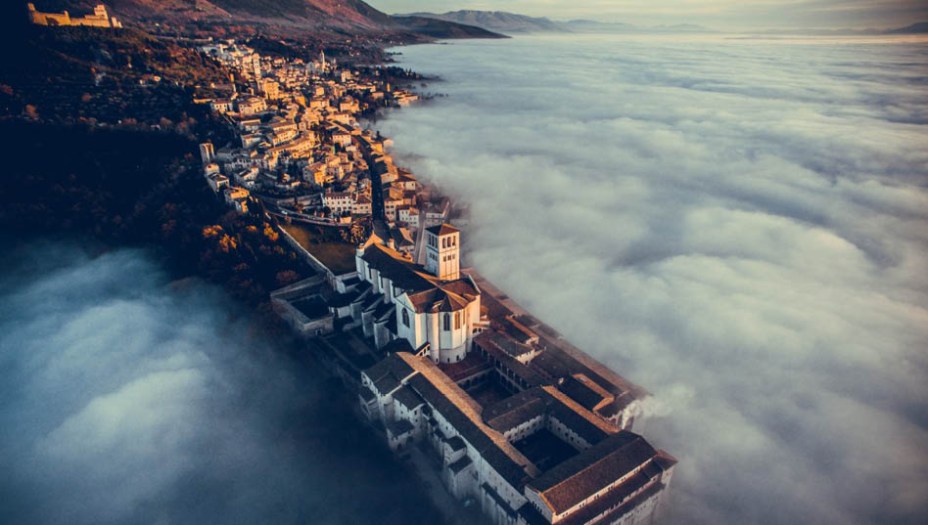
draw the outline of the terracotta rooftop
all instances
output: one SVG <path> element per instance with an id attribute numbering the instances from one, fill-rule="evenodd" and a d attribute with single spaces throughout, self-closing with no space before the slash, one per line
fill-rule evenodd
<path id="1" fill-rule="evenodd" d="M 393 395 L 396 401 L 404 405 L 407 409 L 411 410 L 423 404 L 424 402 L 420 396 L 412 389 L 408 386 L 404 386 L 397 390 Z"/>
<path id="2" fill-rule="evenodd" d="M 431 227 L 426 230 L 427 231 L 434 234 L 438 236 L 461 232 L 460 230 L 449 224 L 444 223 L 443 224 L 436 226 Z"/>
<path id="3" fill-rule="evenodd" d="M 515 488 L 520 489 L 527 478 L 539 475 L 538 469 L 501 434 L 484 423 L 481 416 L 481 407 L 429 359 L 417 357 L 407 353 L 397 353 L 386 360 L 398 359 L 419 373 L 410 378 L 409 383 L 419 395 L 452 424 L 465 441 L 475 448 L 488 463 Z"/>
<path id="4" fill-rule="evenodd" d="M 385 358 L 363 372 L 371 379 L 376 390 L 383 395 L 388 393 L 396 389 L 402 385 L 402 381 L 414 372 L 414 369 L 401 360 L 397 359 Z"/>
<path id="5" fill-rule="evenodd" d="M 539 416 L 555 418 L 565 425 L 590 444 L 596 444 L 617 431 L 616 429 L 551 386 L 531 388 L 488 407 L 483 413 L 484 419 L 489 426 L 503 433 Z"/>
<path id="6" fill-rule="evenodd" d="M 430 289 L 437 285 L 439 281 L 436 277 L 427 273 L 420 267 L 411 261 L 405 258 L 402 254 L 379 243 L 373 243 L 364 249 L 362 259 L 392 281 L 394 285 L 410 293 Z"/>
<path id="7" fill-rule="evenodd" d="M 602 515 L 598 522 L 605 523 L 614 523 L 645 500 L 661 491 L 665 485 L 655 476 L 651 476 L 640 472 L 622 484 L 563 520 L 559 521 L 559 525 L 585 525 L 598 516 Z"/>
<path id="8" fill-rule="evenodd" d="M 540 477 L 528 483 L 529 488 L 539 493 L 543 501 L 557 514 L 562 514 L 617 481 L 630 475 L 637 469 L 645 466 L 659 454 L 642 436 L 626 431 L 622 431 L 607 438 L 545 473 Z"/>
<path id="9" fill-rule="evenodd" d="M 484 419 L 488 425 L 497 430 L 504 433 L 520 425 L 537 417 L 546 415 L 547 409 L 546 397 L 541 389 L 533 388 L 507 398 L 487 407 L 483 413 Z"/>
<path id="10" fill-rule="evenodd" d="M 454 381 L 458 382 L 483 372 L 492 366 L 474 352 L 466 354 L 463 360 L 451 363 L 439 363 L 439 368 Z"/>
<path id="11" fill-rule="evenodd" d="M 615 396 L 591 380 L 585 374 L 577 373 L 565 378 L 558 388 L 568 396 L 588 410 L 594 411 L 603 407 L 614 400 Z"/>
<path id="12" fill-rule="evenodd" d="M 479 291 L 466 277 L 460 280 L 438 284 L 432 288 L 414 293 L 409 293 L 409 298 L 417 312 L 452 312 L 462 310 L 479 296 Z"/>

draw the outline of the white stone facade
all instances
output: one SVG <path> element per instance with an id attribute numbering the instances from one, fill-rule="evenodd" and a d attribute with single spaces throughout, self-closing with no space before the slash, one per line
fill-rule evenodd
<path id="1" fill-rule="evenodd" d="M 441 278 L 412 263 L 404 254 L 375 242 L 371 242 L 357 251 L 356 266 L 359 278 L 370 285 L 368 304 L 359 313 L 365 327 L 365 335 L 374 336 L 379 347 L 396 338 L 405 339 L 413 349 L 428 348 L 428 354 L 435 363 L 453 363 L 463 360 L 472 347 L 472 341 L 480 326 L 480 290 L 470 277 L 460 278 L 460 273 L 448 274 Z M 376 325 L 378 319 L 382 321 L 380 334 Z M 390 311 L 383 310 L 383 305 L 390 305 Z M 458 247 L 456 243 L 453 250 L 456 258 Z"/>

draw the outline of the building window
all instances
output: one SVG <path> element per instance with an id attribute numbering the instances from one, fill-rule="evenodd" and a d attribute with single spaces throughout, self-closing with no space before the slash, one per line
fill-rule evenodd
<path id="1" fill-rule="evenodd" d="M 455 329 L 457 330 L 461 328 L 461 313 L 456 311 L 455 316 Z"/>
<path id="2" fill-rule="evenodd" d="M 451 315 L 447 313 L 446 313 L 444 317 L 444 330 L 446 331 L 450 331 L 451 329 Z"/>
<path id="3" fill-rule="evenodd" d="M 407 327 L 410 327 L 410 320 L 408 311 L 406 309 L 402 309 L 402 320 L 403 324 Z"/>

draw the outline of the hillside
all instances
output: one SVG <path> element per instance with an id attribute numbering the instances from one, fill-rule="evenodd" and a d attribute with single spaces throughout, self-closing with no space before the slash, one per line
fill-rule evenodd
<path id="1" fill-rule="evenodd" d="M 406 29 L 425 36 L 438 39 L 499 38 L 506 38 L 506 36 L 477 26 L 463 24 L 445 20 L 418 16 L 401 16 L 397 15 L 392 18 Z"/>
<path id="2" fill-rule="evenodd" d="M 508 34 L 547 32 L 588 33 L 701 33 L 713 31 L 701 26 L 690 24 L 666 25 L 650 27 L 641 27 L 623 23 L 586 20 L 554 21 L 547 18 L 531 17 L 507 12 L 495 11 L 461 10 L 442 14 L 426 13 L 417 13 L 397 16 L 415 16 L 474 26 L 501 33 Z"/>
<path id="3" fill-rule="evenodd" d="M 192 102 L 194 90 L 199 86 L 228 83 L 228 74 L 219 65 L 193 50 L 166 39 L 158 39 L 136 29 L 108 30 L 85 28 L 46 28 L 27 24 L 25 17 L 9 16 L 9 5 L 4 5 L 0 11 L 3 24 L 0 28 L 0 44 L 6 49 L 14 49 L 0 63 L 0 118 L 23 115 L 32 120 L 61 123 L 82 122 L 93 125 L 157 128 L 188 136 L 203 131 L 209 117 L 208 111 Z"/>
<path id="4" fill-rule="evenodd" d="M 207 20 L 233 22 L 268 20 L 281 20 L 298 21 L 313 25 L 324 25 L 341 28 L 353 26 L 371 28 L 380 27 L 390 23 L 389 17 L 359 0 L 122 0 L 106 0 L 105 3 L 115 15 L 128 21 L 143 20 L 158 20 L 170 22 L 179 22 L 195 20 Z M 37 9 L 55 11 L 67 9 L 73 13 L 90 10 L 101 0 L 36 0 Z"/>
<path id="5" fill-rule="evenodd" d="M 215 4 L 232 13 L 246 13 L 260 17 L 277 16 L 312 19 L 323 19 L 328 25 L 337 22 L 343 23 L 347 22 L 362 27 L 378 27 L 389 26 L 393 23 L 390 17 L 360 0 L 213 0 Z"/>
<path id="6" fill-rule="evenodd" d="M 437 38 L 483 38 L 496 36 L 451 22 L 440 24 L 425 24 L 414 19 L 397 19 L 378 10 L 361 0 L 106 0 L 105 4 L 126 24 L 149 26 L 156 23 L 163 29 L 172 28 L 186 32 L 203 30 L 204 25 L 233 25 L 268 28 L 287 36 L 309 31 L 315 36 L 336 35 L 379 35 L 389 38 L 399 37 L 402 41 L 404 33 L 412 33 L 405 40 L 415 40 L 414 34 Z M 88 12 L 101 0 L 35 0 L 38 10 L 57 11 L 67 9 L 73 13 Z"/>
<path id="7" fill-rule="evenodd" d="M 884 32 L 887 34 L 897 34 L 901 35 L 908 34 L 923 34 L 928 33 L 928 22 L 920 22 L 902 28 L 892 29 Z"/>

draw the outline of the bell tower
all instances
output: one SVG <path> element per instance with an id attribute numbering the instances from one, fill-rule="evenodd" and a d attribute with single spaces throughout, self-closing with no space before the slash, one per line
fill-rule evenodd
<path id="1" fill-rule="evenodd" d="M 460 230 L 448 224 L 436 226 L 426 229 L 426 251 L 427 255 L 426 270 L 444 281 L 456 280 L 460 278 Z"/>

